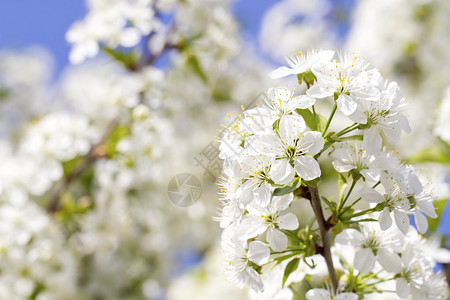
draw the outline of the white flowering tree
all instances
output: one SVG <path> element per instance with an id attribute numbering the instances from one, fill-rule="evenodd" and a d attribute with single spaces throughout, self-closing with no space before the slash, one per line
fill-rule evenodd
<path id="1" fill-rule="evenodd" d="M 393 147 L 399 140 L 402 132 L 410 132 L 409 122 L 405 115 L 406 101 L 396 83 L 384 80 L 380 73 L 363 59 L 351 53 L 325 50 L 313 50 L 291 54 L 287 59 L 288 64 L 273 71 L 269 76 L 276 78 L 293 75 L 297 76 L 299 86 L 292 90 L 284 86 L 270 88 L 255 108 L 244 111 L 243 115 L 221 132 L 221 156 L 224 160 L 224 172 L 220 183 L 222 208 L 217 219 L 223 229 L 221 244 L 226 264 L 226 276 L 239 287 L 250 286 L 250 299 L 406 299 L 447 299 L 448 289 L 443 273 L 433 271 L 437 262 L 449 254 L 422 236 L 428 229 L 427 217 L 436 218 L 433 196 L 429 184 L 414 166 L 403 161 Z M 329 176 L 334 176 L 334 190 L 329 197 L 329 187 L 322 195 L 321 188 Z M 333 108 L 326 112 L 328 102 Z M 412 219 L 417 227 L 410 225 Z"/>

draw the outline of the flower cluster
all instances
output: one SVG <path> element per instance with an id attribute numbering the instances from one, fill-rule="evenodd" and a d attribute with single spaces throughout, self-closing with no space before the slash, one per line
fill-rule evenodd
<path id="1" fill-rule="evenodd" d="M 241 287 L 247 282 L 253 293 L 267 293 L 261 274 L 285 265 L 284 275 L 277 284 L 279 290 L 297 287 L 288 279 L 299 266 L 299 261 L 320 253 L 325 259 L 324 263 L 328 268 L 328 279 L 332 286 L 329 290 L 311 289 L 306 294 L 306 299 L 357 299 L 365 294 L 390 290 L 377 286 L 381 282 L 395 280 L 398 297 L 404 298 L 410 295 L 415 299 L 444 299 L 447 291 L 444 278 L 433 273 L 434 262 L 427 259 L 420 242 L 421 238 L 410 225 L 409 215 L 413 215 L 420 233 L 427 232 L 427 217 L 437 217 L 433 204 L 434 199 L 426 181 L 411 165 L 402 162 L 392 144 L 398 142 L 402 131 L 410 132 L 409 124 L 405 115 L 406 101 L 396 83 L 385 81 L 377 69 L 372 68 L 364 59 L 347 52 L 338 52 L 336 61 L 334 51 L 312 50 L 291 55 L 286 59 L 288 64 L 273 71 L 270 75 L 273 79 L 296 74 L 300 86 L 297 91 L 284 87 L 270 88 L 256 107 L 245 111 L 221 131 L 220 157 L 224 159 L 224 169 L 220 184 L 222 208 L 217 218 L 223 230 L 222 242 L 228 278 Z M 324 176 L 320 162 L 333 166 L 339 178 L 339 197 L 319 197 L 318 184 Z M 354 268 L 349 263 L 339 266 L 346 275 L 335 274 L 333 263 L 342 260 L 335 258 L 347 254 L 332 243 L 351 244 L 354 252 Z M 311 204 L 314 216 L 308 225 L 308 220 L 300 222 L 293 207 L 293 202 L 301 202 L 307 199 Z M 330 103 L 334 104 L 329 117 L 325 118 L 315 109 Z M 325 204 L 331 215 L 325 220 L 321 202 Z M 348 120 L 331 123 L 335 115 Z M 360 198 L 351 194 L 358 185 Z M 292 299 L 292 293 L 283 293 L 287 296 L 279 299 Z M 333 234 L 330 247 L 328 239 L 330 229 Z M 383 276 L 374 271 L 375 262 Z M 305 270 L 302 278 L 313 275 Z M 361 199 L 369 204 L 361 206 Z M 272 295 L 276 293 L 269 284 Z"/>

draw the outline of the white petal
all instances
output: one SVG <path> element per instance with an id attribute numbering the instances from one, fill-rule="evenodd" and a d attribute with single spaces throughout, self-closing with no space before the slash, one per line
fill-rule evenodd
<path id="1" fill-rule="evenodd" d="M 402 128 L 406 133 L 410 133 L 411 131 L 411 130 L 408 119 L 402 113 L 398 113 L 398 116 L 397 116 L 399 123 L 400 128 Z"/>
<path id="2" fill-rule="evenodd" d="M 405 234 L 408 232 L 409 228 L 409 224 L 410 224 L 408 216 L 406 213 L 398 210 L 394 210 L 394 216 L 397 227 Z"/>
<path id="3" fill-rule="evenodd" d="M 283 251 L 287 248 L 288 240 L 285 234 L 283 233 L 277 229 L 270 227 L 267 231 L 267 240 L 271 246 L 274 251 Z"/>
<path id="4" fill-rule="evenodd" d="M 303 134 L 298 141 L 297 144 L 296 148 L 311 155 L 315 155 L 316 154 L 323 148 L 324 144 L 324 140 L 321 133 L 316 131 L 308 131 Z"/>
<path id="5" fill-rule="evenodd" d="M 337 100 L 336 101 L 338 109 L 347 116 L 351 114 L 355 111 L 357 107 L 357 103 L 349 96 L 345 94 L 340 94 Z"/>
<path id="6" fill-rule="evenodd" d="M 125 47 L 132 47 L 138 44 L 141 38 L 140 32 L 137 28 L 129 27 L 130 28 L 125 28 L 121 33 L 119 37 L 119 44 Z"/>
<path id="7" fill-rule="evenodd" d="M 379 203 L 384 202 L 385 198 L 383 198 L 385 197 L 375 190 L 371 188 L 367 188 L 367 187 L 360 190 L 359 193 L 361 195 L 362 199 L 371 203 Z"/>
<path id="8" fill-rule="evenodd" d="M 270 178 L 277 184 L 286 184 L 290 182 L 294 177 L 295 173 L 294 168 L 292 167 L 287 159 L 278 159 L 280 160 L 275 160 L 275 161 L 271 167 L 270 172 Z"/>
<path id="9" fill-rule="evenodd" d="M 418 201 L 417 204 L 418 208 L 428 216 L 432 218 L 436 218 L 437 216 L 436 211 L 435 213 L 435 208 L 431 202 L 426 200 L 422 200 L 424 201 Z"/>
<path id="10" fill-rule="evenodd" d="M 262 185 L 254 190 L 254 201 L 259 205 L 262 207 L 266 207 L 270 203 L 272 192 L 270 183 L 266 182 L 265 181 Z"/>
<path id="11" fill-rule="evenodd" d="M 331 298 L 330 293 L 328 290 L 316 288 L 309 290 L 306 294 L 306 299 L 309 300 L 330 300 Z"/>
<path id="12" fill-rule="evenodd" d="M 306 128 L 306 124 L 302 116 L 296 115 L 288 115 L 282 117 L 279 124 L 279 133 L 281 140 L 289 144 L 290 142 L 295 140 L 304 132 Z"/>
<path id="13" fill-rule="evenodd" d="M 286 76 L 296 74 L 295 70 L 287 67 L 285 66 L 281 66 L 283 67 L 280 67 L 271 72 L 269 75 L 270 78 L 275 79 L 281 78 Z"/>
<path id="14" fill-rule="evenodd" d="M 401 272 L 402 268 L 402 262 L 400 257 L 395 253 L 389 251 L 383 248 L 379 248 L 378 251 L 377 255 L 378 261 L 382 267 L 388 271 L 389 272 L 396 274 Z"/>
<path id="15" fill-rule="evenodd" d="M 369 154 L 375 154 L 379 152 L 382 146 L 382 139 L 377 128 L 375 126 L 371 126 L 369 129 L 365 130 L 363 137 L 363 145 Z"/>
<path id="16" fill-rule="evenodd" d="M 424 234 L 427 230 L 428 228 L 428 224 L 427 219 L 421 212 L 417 211 L 415 211 L 414 214 L 415 222 L 418 229 L 420 233 Z"/>
<path id="17" fill-rule="evenodd" d="M 259 274 L 254 269 L 250 267 L 246 267 L 245 269 L 247 280 L 248 286 L 249 284 L 250 289 L 260 292 L 263 292 L 264 290 L 264 285 Z"/>
<path id="18" fill-rule="evenodd" d="M 374 169 L 370 168 L 368 169 L 364 169 L 360 171 L 360 174 L 367 180 L 373 182 L 379 181 L 380 177 L 380 170 L 378 169 Z"/>
<path id="19" fill-rule="evenodd" d="M 390 228 L 392 224 L 392 219 L 390 213 L 389 208 L 385 207 L 379 216 L 379 221 L 380 227 L 382 230 L 386 230 Z"/>
<path id="20" fill-rule="evenodd" d="M 299 225 L 299 223 L 297 217 L 292 213 L 288 213 L 284 215 L 278 217 L 277 222 L 278 222 L 278 226 L 280 229 L 293 230 L 297 229 Z"/>
<path id="21" fill-rule="evenodd" d="M 376 259 L 371 249 L 367 248 L 363 248 L 361 249 L 355 253 L 354 263 L 355 269 L 363 273 L 366 273 L 372 270 L 375 265 Z"/>
<path id="22" fill-rule="evenodd" d="M 318 85 L 314 85 L 306 91 L 306 94 L 311 97 L 316 98 L 323 98 L 334 95 L 334 91 L 330 89 L 326 89 L 325 87 Z"/>
<path id="23" fill-rule="evenodd" d="M 310 96 L 306 95 L 303 95 L 292 98 L 292 99 L 289 104 L 289 106 L 293 109 L 299 108 L 301 109 L 305 109 L 309 108 L 316 103 L 316 99 Z"/>
<path id="24" fill-rule="evenodd" d="M 272 202 L 270 206 L 274 208 L 270 211 L 278 212 L 283 211 L 288 208 L 290 204 L 293 200 L 293 195 L 292 193 L 281 196 L 275 196 L 272 198 Z"/>
<path id="25" fill-rule="evenodd" d="M 292 290 L 288 288 L 284 288 L 277 292 L 273 299 L 274 300 L 292 300 L 294 295 Z"/>
<path id="26" fill-rule="evenodd" d="M 340 293 L 340 294 L 335 296 L 334 299 L 335 300 L 358 300 L 359 298 L 359 296 L 357 294 L 353 293 Z"/>
<path id="27" fill-rule="evenodd" d="M 270 255 L 270 250 L 268 246 L 262 242 L 258 241 L 254 241 L 249 244 L 249 246 L 247 256 L 249 260 L 257 264 L 257 265 L 261 265 L 265 264 L 268 260 Z"/>
<path id="28" fill-rule="evenodd" d="M 296 158 L 294 162 L 295 170 L 300 177 L 308 181 L 317 178 L 321 175 L 321 171 L 320 167 L 318 163 L 313 157 L 309 156 L 301 156 Z"/>
<path id="29" fill-rule="evenodd" d="M 249 214 L 244 217 L 242 221 L 239 225 L 238 231 L 239 233 L 239 239 L 242 240 L 246 240 L 257 236 L 263 233 L 267 228 L 267 227 L 264 223 L 264 219 L 259 216 L 255 216 Z"/>
<path id="30" fill-rule="evenodd" d="M 251 140 L 246 147 L 247 150 L 252 150 L 255 154 L 278 155 L 282 150 L 279 145 L 279 138 L 274 134 L 262 134 Z M 250 141 L 248 137 L 245 142 Z"/>
<path id="31" fill-rule="evenodd" d="M 345 229 L 335 237 L 335 242 L 342 244 L 347 245 L 359 246 L 362 245 L 364 238 L 362 234 L 357 230 L 356 229 L 348 228 L 350 229 Z"/>
<path id="32" fill-rule="evenodd" d="M 401 298 L 407 298 L 409 295 L 409 286 L 405 278 L 397 278 L 396 281 L 396 289 L 397 295 Z"/>
<path id="33" fill-rule="evenodd" d="M 338 160 L 336 160 L 332 162 L 333 167 L 334 167 L 337 172 L 344 173 L 356 168 L 354 165 L 346 164 L 345 164 Z"/>
<path id="34" fill-rule="evenodd" d="M 361 88 L 351 94 L 358 99 L 369 101 L 376 101 L 380 99 L 380 93 L 378 89 L 376 87 L 372 86 L 368 86 Z"/>

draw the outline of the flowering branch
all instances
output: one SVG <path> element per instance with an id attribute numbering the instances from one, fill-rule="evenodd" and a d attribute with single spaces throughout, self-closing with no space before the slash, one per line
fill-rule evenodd
<path id="1" fill-rule="evenodd" d="M 89 152 L 85 155 L 83 159 L 73 171 L 69 175 L 64 178 L 55 192 L 51 198 L 51 200 L 46 209 L 50 213 L 54 213 L 59 209 L 60 201 L 61 197 L 66 191 L 69 188 L 70 184 L 86 171 L 95 161 L 103 156 L 98 150 L 108 138 L 113 131 L 118 125 L 118 120 L 114 118 L 108 125 L 104 132 L 102 137 L 98 143 L 91 145 Z"/>
<path id="2" fill-rule="evenodd" d="M 311 199 L 310 200 L 312 208 L 316 217 L 320 232 L 323 244 L 323 249 L 321 254 L 325 259 L 330 278 L 332 285 L 334 291 L 337 291 L 338 285 L 336 274 L 334 268 L 331 252 L 331 247 L 330 243 L 329 230 L 324 217 L 319 194 L 317 187 L 308 186 L 309 190 Z"/>

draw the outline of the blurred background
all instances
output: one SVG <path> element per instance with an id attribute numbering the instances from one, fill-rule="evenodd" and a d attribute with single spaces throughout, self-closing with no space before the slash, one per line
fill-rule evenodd
<path id="1" fill-rule="evenodd" d="M 446 0 L 284 0 L 280 1 L 258 0 L 235 1 L 219 0 L 47 0 L 41 1 L 19 0 L 0 3 L 0 299 L 211 299 L 247 299 L 247 293 L 224 281 L 219 241 L 221 229 L 213 219 L 219 205 L 217 183 L 221 165 L 215 140 L 221 127 L 233 121 L 233 113 L 253 105 L 262 91 L 282 83 L 270 79 L 266 74 L 284 63 L 284 58 L 289 52 L 317 48 L 345 49 L 363 56 L 389 80 L 398 82 L 412 108 L 408 112 L 413 133 L 403 136 L 398 148 L 403 158 L 412 163 L 428 178 L 436 196 L 436 207 L 442 217 L 431 221 L 428 235 L 443 246 L 449 246 L 450 211 L 446 206 L 450 183 L 450 51 L 450 2 Z M 295 87 L 295 77 L 288 84 Z"/>

